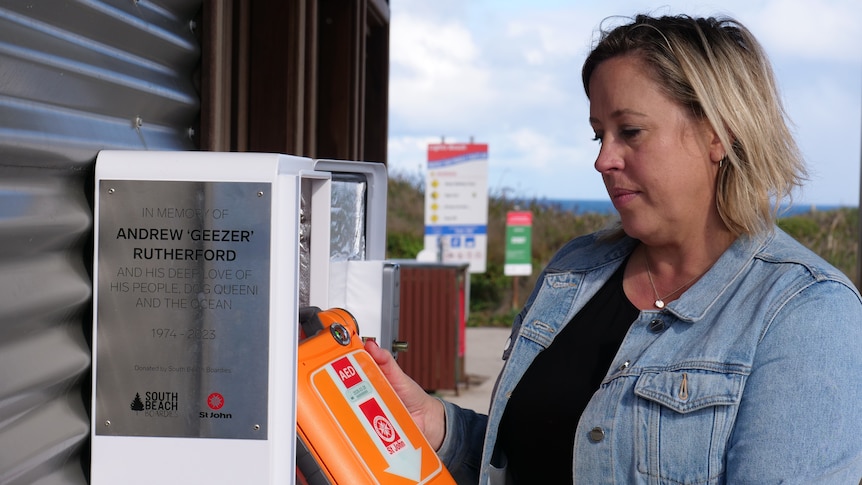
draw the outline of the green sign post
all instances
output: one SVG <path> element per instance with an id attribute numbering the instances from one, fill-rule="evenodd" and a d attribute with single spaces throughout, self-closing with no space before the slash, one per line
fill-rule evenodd
<path id="1" fill-rule="evenodd" d="M 525 211 L 511 211 L 507 213 L 506 242 L 504 269 L 505 276 L 528 276 L 532 274 L 531 248 L 532 217 L 532 213 Z"/>
<path id="2" fill-rule="evenodd" d="M 507 215 L 504 275 L 513 277 L 513 289 L 512 310 L 518 309 L 518 276 L 528 276 L 532 273 L 531 248 L 532 218 L 532 213 L 527 211 L 509 211 Z"/>

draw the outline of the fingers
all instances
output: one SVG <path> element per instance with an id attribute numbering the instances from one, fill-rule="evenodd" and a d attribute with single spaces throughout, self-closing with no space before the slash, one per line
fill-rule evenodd
<path id="1" fill-rule="evenodd" d="M 365 342 L 365 349 L 380 368 L 386 378 L 393 387 L 401 399 L 407 404 L 409 409 L 411 404 L 421 405 L 422 399 L 427 396 L 423 389 L 414 381 L 410 377 L 406 375 L 394 359 L 389 351 L 379 347 L 376 342 L 370 340 Z"/>
<path id="2" fill-rule="evenodd" d="M 409 412 L 418 426 L 435 449 L 439 448 L 445 431 L 445 420 L 442 402 L 437 399 L 428 395 L 422 387 L 407 375 L 403 371 L 388 351 L 379 347 L 376 342 L 370 340 L 365 342 L 365 350 L 369 353 Z"/>
<path id="3" fill-rule="evenodd" d="M 394 360 L 389 352 L 379 347 L 375 340 L 366 340 L 364 344 L 366 350 L 371 356 L 378 365 L 382 367 L 387 364 L 390 360 L 394 362 Z"/>
<path id="4" fill-rule="evenodd" d="M 365 349 L 380 368 L 384 375 L 402 399 L 403 401 L 402 390 L 406 388 L 409 389 L 411 383 L 415 384 L 402 370 L 395 361 L 390 352 L 384 349 L 380 348 L 376 342 L 372 340 L 365 341 Z"/>

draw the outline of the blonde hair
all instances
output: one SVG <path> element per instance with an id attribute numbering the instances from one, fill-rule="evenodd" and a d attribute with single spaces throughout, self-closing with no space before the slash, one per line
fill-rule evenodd
<path id="1" fill-rule="evenodd" d="M 581 77 L 588 98 L 590 77 L 600 63 L 615 56 L 632 55 L 644 61 L 652 76 L 668 97 L 690 110 L 695 119 L 706 119 L 716 131 L 727 153 L 719 170 L 716 201 L 718 211 L 726 226 L 736 235 L 754 233 L 772 228 L 782 200 L 791 197 L 794 188 L 801 185 L 807 176 L 801 154 L 788 127 L 787 115 L 778 94 L 771 65 L 763 49 L 748 29 L 734 19 L 694 18 L 685 15 L 657 17 L 638 14 L 631 23 L 600 32 L 600 39 L 584 63 Z"/>

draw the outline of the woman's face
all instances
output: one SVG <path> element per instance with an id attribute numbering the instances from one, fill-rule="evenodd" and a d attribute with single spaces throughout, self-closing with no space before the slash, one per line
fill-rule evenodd
<path id="1" fill-rule="evenodd" d="M 685 241 L 698 232 L 705 235 L 719 219 L 715 205 L 715 179 L 719 160 L 723 155 L 720 143 L 708 124 L 694 119 L 683 107 L 662 93 L 658 84 L 649 77 L 647 69 L 640 59 L 630 56 L 620 56 L 603 61 L 594 71 L 590 80 L 590 123 L 601 145 L 595 167 L 601 174 L 610 198 L 620 215 L 623 228 L 628 235 L 649 244 L 672 244 Z"/>

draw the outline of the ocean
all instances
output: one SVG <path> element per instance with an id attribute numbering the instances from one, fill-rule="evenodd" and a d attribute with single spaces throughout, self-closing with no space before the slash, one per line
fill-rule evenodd
<path id="1" fill-rule="evenodd" d="M 612 214 L 616 212 L 610 200 L 567 199 L 538 199 L 536 202 L 543 205 L 559 207 L 560 209 L 578 214 L 596 213 L 603 214 Z M 827 211 L 842 208 L 848 206 L 836 205 L 817 205 L 805 203 L 796 203 L 788 209 L 786 206 L 779 216 L 784 217 L 807 213 L 813 211 Z M 524 201 L 525 205 L 531 201 Z"/>

